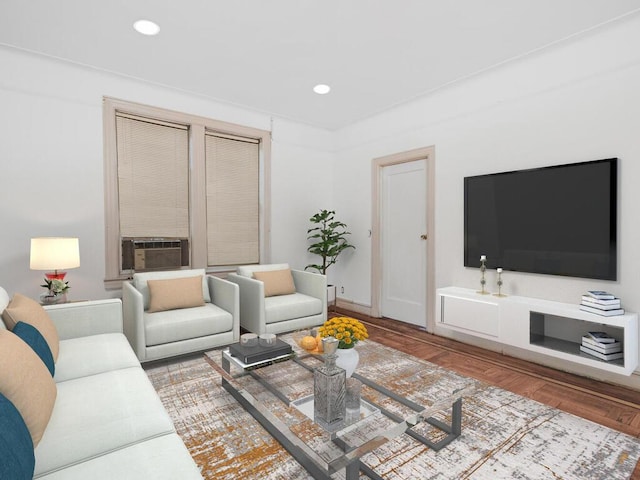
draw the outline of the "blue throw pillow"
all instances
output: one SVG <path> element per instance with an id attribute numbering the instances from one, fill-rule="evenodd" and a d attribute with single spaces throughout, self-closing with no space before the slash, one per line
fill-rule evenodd
<path id="1" fill-rule="evenodd" d="M 0 393 L 0 453 L 0 478 L 20 480 L 25 479 L 32 479 L 35 467 L 35 459 L 33 443 L 31 436 L 23 419 L 13 403 Z"/>
<path id="2" fill-rule="evenodd" d="M 18 322 L 12 332 L 27 343 L 42 360 L 50 372 L 53 378 L 55 372 L 55 365 L 52 353 L 46 341 L 40 332 L 33 325 L 23 322 Z"/>

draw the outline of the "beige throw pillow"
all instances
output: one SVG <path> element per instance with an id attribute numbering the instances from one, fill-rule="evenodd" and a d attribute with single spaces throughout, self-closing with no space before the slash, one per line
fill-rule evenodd
<path id="1" fill-rule="evenodd" d="M 9 330 L 13 330 L 17 323 L 21 321 L 30 324 L 38 330 L 45 339 L 51 351 L 54 361 L 57 361 L 59 349 L 59 338 L 56 327 L 46 311 L 39 303 L 32 299 L 23 295 L 16 293 L 2 314 L 2 319 Z"/>
<path id="2" fill-rule="evenodd" d="M 0 329 L 0 393 L 10 400 L 20 413 L 31 435 L 35 447 L 40 441 L 51 416 L 57 393 L 56 387 L 52 377 L 44 363 L 28 345 L 10 331 Z"/>
<path id="3" fill-rule="evenodd" d="M 261 271 L 257 271 L 253 273 L 255 279 L 263 282 L 264 286 L 265 297 L 290 294 L 295 293 L 295 287 L 290 268 L 285 270 Z"/>
<path id="4" fill-rule="evenodd" d="M 148 280 L 150 302 L 148 312 L 150 313 L 176 309 L 187 308 L 202 306 L 205 304 L 202 289 L 203 275 L 197 276 L 171 279 L 155 280 Z"/>

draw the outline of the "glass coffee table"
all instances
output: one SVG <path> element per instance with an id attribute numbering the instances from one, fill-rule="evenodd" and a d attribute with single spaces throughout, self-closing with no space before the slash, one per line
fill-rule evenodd
<path id="1" fill-rule="evenodd" d="M 474 381 L 462 381 L 452 392 L 440 391 L 434 399 L 413 398 L 401 395 L 388 386 L 356 373 L 352 375 L 363 383 L 360 413 L 327 430 L 313 420 L 313 370 L 324 363 L 322 357 L 298 352 L 251 364 L 244 364 L 226 350 L 222 351 L 221 366 L 206 356 L 209 363 L 221 373 L 223 387 L 316 479 L 331 479 L 337 472 L 344 471 L 346 480 L 357 480 L 361 471 L 373 480 L 383 480 L 378 474 L 360 460 L 363 456 L 396 437 L 406 434 L 434 450 L 439 450 L 461 435 L 462 398 L 474 390 Z"/>

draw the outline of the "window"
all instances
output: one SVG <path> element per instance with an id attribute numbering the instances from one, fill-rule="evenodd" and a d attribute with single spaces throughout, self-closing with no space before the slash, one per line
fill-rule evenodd
<path id="1" fill-rule="evenodd" d="M 116 118 L 118 185 L 120 232 L 121 237 L 189 237 L 189 203 L 188 199 L 189 179 L 189 146 L 188 129 L 183 125 L 154 123 L 148 119 L 137 118 L 117 113 Z"/>
<path id="2" fill-rule="evenodd" d="M 230 137 L 214 133 L 207 133 L 205 142 L 206 150 L 206 188 L 208 266 L 218 266 L 259 263 L 259 143 L 246 138 Z"/>
<path id="3" fill-rule="evenodd" d="M 235 270 L 235 265 L 257 263 L 269 257 L 268 224 L 270 132 L 162 109 L 106 98 L 104 102 L 106 261 L 106 285 L 111 288 L 119 288 L 120 281 L 129 277 L 135 270 L 187 266 L 206 269 L 211 272 Z"/>

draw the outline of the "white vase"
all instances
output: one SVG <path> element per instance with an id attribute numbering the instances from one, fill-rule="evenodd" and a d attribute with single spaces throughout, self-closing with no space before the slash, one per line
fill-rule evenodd
<path id="1" fill-rule="evenodd" d="M 49 305 L 61 303 L 66 303 L 67 299 L 66 293 L 55 293 L 48 291 L 40 295 L 40 303 L 44 305 Z"/>
<path id="2" fill-rule="evenodd" d="M 359 356 L 358 351 L 354 348 L 344 349 L 338 348 L 336 354 L 337 352 L 338 357 L 336 360 L 336 365 L 342 368 L 346 371 L 346 376 L 347 378 L 351 377 L 357 366 L 359 361 Z"/>

